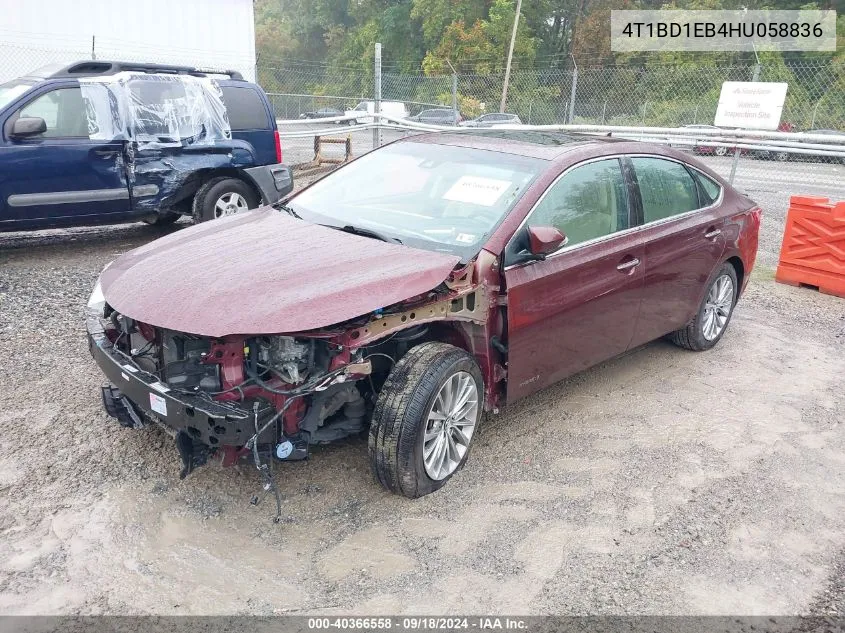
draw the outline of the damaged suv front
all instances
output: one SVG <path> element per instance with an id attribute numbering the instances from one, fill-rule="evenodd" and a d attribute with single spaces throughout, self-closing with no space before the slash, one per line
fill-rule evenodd
<path id="1" fill-rule="evenodd" d="M 275 490 L 268 461 L 306 459 L 310 447 L 369 431 L 370 456 L 377 479 L 390 489 L 414 498 L 439 488 L 463 463 L 483 408 L 494 409 L 503 390 L 505 354 L 498 257 L 483 248 L 484 242 L 535 175 L 527 161 L 517 162 L 506 182 L 504 168 L 485 156 L 467 169 L 466 156 L 446 157 L 437 145 L 403 143 L 375 152 L 336 172 L 278 209 L 268 207 L 177 232 L 122 256 L 104 269 L 89 302 L 87 322 L 92 354 L 109 381 L 102 389 L 104 408 L 124 426 L 137 428 L 154 421 L 173 435 L 183 464 L 182 478 L 216 454 L 228 466 L 243 458 L 251 459 L 265 478 L 265 490 Z M 405 227 L 383 232 L 364 212 L 385 218 L 383 202 L 372 196 L 357 205 L 358 227 L 322 210 L 321 197 L 333 192 L 348 201 L 353 198 L 351 179 L 380 155 L 386 161 L 407 160 L 419 173 L 407 173 L 414 187 L 431 186 L 428 196 L 443 203 L 439 213 L 416 205 L 415 215 L 445 213 L 451 219 L 415 229 Z M 400 215 L 414 214 L 401 204 L 402 191 L 388 192 Z M 469 212 L 488 212 L 488 219 L 472 218 Z M 477 194 L 473 188 L 483 185 L 494 188 Z M 449 147 L 457 154 L 473 151 Z"/>

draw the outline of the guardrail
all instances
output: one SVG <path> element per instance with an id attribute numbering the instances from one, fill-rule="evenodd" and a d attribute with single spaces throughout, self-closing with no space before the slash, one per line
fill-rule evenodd
<path id="1" fill-rule="evenodd" d="M 496 130 L 533 131 L 558 131 L 617 137 L 699 150 L 703 148 L 725 148 L 734 158 L 729 180 L 733 181 L 740 154 L 744 152 L 781 154 L 823 157 L 834 162 L 845 162 L 845 134 L 817 134 L 806 132 L 789 132 L 711 128 L 674 128 L 630 126 L 572 125 L 516 125 L 505 124 L 493 126 Z M 317 119 L 279 120 L 280 136 L 287 139 L 310 138 L 317 136 L 328 136 L 368 130 L 394 130 L 406 133 L 440 132 L 457 133 L 475 133 L 479 128 L 425 124 L 385 114 L 365 113 L 372 122 L 348 125 L 339 130 L 336 124 L 354 122 L 358 117 L 354 115 Z M 310 129 L 301 129 L 306 124 Z"/>
<path id="2" fill-rule="evenodd" d="M 707 140 L 714 142 L 734 142 L 752 140 L 767 140 L 778 141 L 777 145 L 785 147 L 807 147 L 807 141 L 817 141 L 821 143 L 809 147 L 832 147 L 836 150 L 845 149 L 840 145 L 845 145 L 845 131 L 840 135 L 756 130 L 694 128 L 674 128 L 627 126 L 577 125 L 562 124 L 558 125 L 521 125 L 502 124 L 493 126 L 496 129 L 509 129 L 525 131 L 565 131 L 618 136 L 623 137 L 636 136 L 686 138 L 694 141 Z M 471 131 L 479 129 L 459 126 L 443 126 L 427 124 L 378 113 L 366 113 L 367 118 L 383 119 L 383 123 L 372 122 L 346 127 L 344 131 L 359 129 L 363 130 L 378 127 L 393 127 L 400 129 L 427 131 Z M 329 123 L 338 123 L 352 121 L 363 115 L 313 119 L 277 120 L 280 127 Z M 280 132 L 283 137 L 309 136 L 322 133 L 330 133 L 332 128 L 321 130 L 309 130 L 298 133 Z"/>

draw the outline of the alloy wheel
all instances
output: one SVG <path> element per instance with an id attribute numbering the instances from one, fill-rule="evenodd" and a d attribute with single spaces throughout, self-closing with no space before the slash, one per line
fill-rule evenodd
<path id="1" fill-rule="evenodd" d="M 438 481 L 447 478 L 457 469 L 467 452 L 475 429 L 479 403 L 478 385 L 472 375 L 464 371 L 459 371 L 448 378 L 437 394 L 427 416 L 422 450 L 425 471 L 430 478 Z"/>
<path id="2" fill-rule="evenodd" d="M 235 192 L 229 192 L 220 196 L 215 204 L 214 213 L 214 217 L 217 218 L 236 214 L 249 209 L 246 199 L 241 195 Z"/>
<path id="3" fill-rule="evenodd" d="M 716 279 L 711 287 L 704 307 L 702 325 L 703 335 L 706 340 L 711 341 L 717 338 L 725 328 L 733 306 L 734 292 L 734 283 L 729 275 L 723 274 Z"/>

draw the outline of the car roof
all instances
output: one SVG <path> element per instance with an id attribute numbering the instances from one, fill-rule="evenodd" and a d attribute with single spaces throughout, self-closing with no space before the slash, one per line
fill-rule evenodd
<path id="1" fill-rule="evenodd" d="M 495 129 L 485 130 L 474 128 L 464 128 L 467 132 L 433 132 L 410 137 L 398 141 L 446 145 L 486 150 L 543 159 L 552 160 L 573 149 L 619 142 L 619 139 L 602 136 L 596 136 L 554 131 L 531 131 Z"/>

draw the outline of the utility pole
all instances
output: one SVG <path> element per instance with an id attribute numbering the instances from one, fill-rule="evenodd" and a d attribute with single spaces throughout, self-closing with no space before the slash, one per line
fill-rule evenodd
<path id="1" fill-rule="evenodd" d="M 378 115 L 381 109 L 382 87 L 382 43 L 375 43 L 374 70 L 374 114 Z M 372 121 L 377 125 L 373 129 L 373 150 L 381 146 L 381 125 L 382 121 L 380 117 L 374 116 Z"/>
<path id="2" fill-rule="evenodd" d="M 500 107 L 500 112 L 505 112 L 507 97 L 512 58 L 521 10 L 521 4 L 522 0 L 517 0 L 517 3 L 512 33 L 507 60 Z"/>

